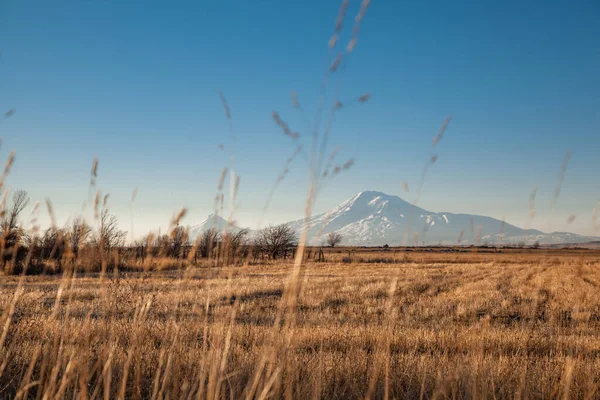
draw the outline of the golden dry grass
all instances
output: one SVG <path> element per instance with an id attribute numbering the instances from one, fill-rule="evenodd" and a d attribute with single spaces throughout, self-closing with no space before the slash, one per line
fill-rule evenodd
<path id="1" fill-rule="evenodd" d="M 107 199 L 96 186 L 98 159 L 94 160 L 89 187 L 95 219 L 102 233 L 78 253 L 64 242 L 63 232 L 58 232 L 46 258 L 33 266 L 35 242 L 19 257 L 21 230 L 17 223 L 4 225 L 0 253 L 6 263 L 5 244 L 12 233 L 12 261 L 4 271 L 17 274 L 17 258 L 25 267 L 21 276 L 0 275 L 0 398 L 77 399 L 148 398 L 156 399 L 287 398 L 386 398 L 455 399 L 488 398 L 600 398 L 600 275 L 600 251 L 556 250 L 526 251 L 519 250 L 411 249 L 391 250 L 346 248 L 329 250 L 315 257 L 316 249 L 305 248 L 307 231 L 302 232 L 294 262 L 269 262 L 261 265 L 221 266 L 230 260 L 222 255 L 209 259 L 146 257 L 122 260 L 124 234 L 107 212 Z M 334 164 L 338 146 L 326 157 L 334 116 L 345 104 L 335 94 L 328 117 L 324 117 L 329 80 L 336 80 L 356 46 L 360 26 L 371 0 L 363 0 L 353 22 L 348 44 L 338 44 L 349 1 L 342 0 L 329 48 L 314 121 L 309 120 L 294 91 L 291 102 L 312 128 L 312 150 L 308 157 L 300 143 L 287 160 L 266 201 L 265 212 L 279 183 L 287 176 L 290 164 L 299 154 L 309 163 L 310 181 L 304 216 L 310 218 L 316 194 L 335 176 L 353 166 L 354 158 Z M 224 94 L 219 92 L 231 134 L 230 165 L 221 172 L 214 208 L 223 214 L 225 177 L 231 176 L 229 205 L 234 206 L 240 180 L 235 171 L 236 139 L 230 109 Z M 432 142 L 432 150 L 417 187 L 415 206 L 419 201 L 429 167 L 439 158 L 434 151 L 450 121 L 448 116 Z M 272 120 L 296 144 L 300 137 L 275 110 Z M 553 200 L 555 207 L 571 153 L 566 154 Z M 12 152 L 0 177 L 0 195 L 15 158 Z M 183 209 L 172 218 L 169 232 L 173 233 L 188 209 Z M 65 271 L 62 276 L 26 276 L 30 273 Z M 372 96 L 368 92 L 351 101 L 365 104 Z M 57 227 L 51 202 L 47 201 L 53 229 Z M 535 190 L 530 197 L 530 214 L 534 215 Z M 35 237 L 39 228 L 34 215 L 31 238 Z M 136 189 L 131 198 L 133 239 L 133 207 Z M 87 238 L 74 230 L 83 245 Z M 7 191 L 0 212 L 5 213 Z"/>
<path id="2" fill-rule="evenodd" d="M 0 397 L 157 398 L 365 398 L 598 398 L 600 379 L 600 291 L 599 254 L 593 251 L 476 253 L 385 252 L 397 262 L 369 263 L 384 252 L 369 251 L 358 252 L 363 262 L 343 263 L 334 259 L 345 255 L 347 248 L 327 253 L 328 263 L 309 263 L 301 270 L 302 285 L 294 308 L 284 302 L 285 285 L 293 265 L 285 263 L 254 266 L 122 274 L 112 278 L 89 275 L 78 277 L 24 277 L 21 293 L 16 293 L 20 277 L 1 277 L 0 300 L 6 339 L 0 350 Z"/>

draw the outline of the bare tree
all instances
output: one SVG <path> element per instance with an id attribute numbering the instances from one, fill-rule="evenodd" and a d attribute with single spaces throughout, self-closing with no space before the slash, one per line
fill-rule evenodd
<path id="1" fill-rule="evenodd" d="M 98 232 L 94 235 L 93 242 L 101 249 L 108 252 L 123 245 L 126 237 L 126 232 L 119 229 L 116 216 L 109 214 L 108 210 L 103 210 L 100 216 L 100 226 Z"/>
<path id="2" fill-rule="evenodd" d="M 63 256 L 67 241 L 66 240 L 66 233 L 62 230 L 55 227 L 50 227 L 45 230 L 39 241 L 42 259 L 52 259 L 60 262 Z"/>
<path id="3" fill-rule="evenodd" d="M 274 259 L 287 257 L 288 252 L 292 251 L 297 247 L 298 243 L 296 232 L 287 224 L 282 224 L 280 225 L 267 227 L 258 232 L 257 236 L 254 243 L 257 250 L 271 258 Z"/>
<path id="4" fill-rule="evenodd" d="M 146 257 L 148 248 L 151 243 L 151 240 L 149 240 L 149 235 L 143 238 L 135 240 L 133 243 L 133 247 L 135 252 L 136 258 L 140 258 L 143 259 Z"/>
<path id="5" fill-rule="evenodd" d="M 170 239 L 168 255 L 172 257 L 179 258 L 181 254 L 182 249 L 189 244 L 189 238 L 187 229 L 181 226 L 177 226 L 171 231 Z"/>
<path id="6" fill-rule="evenodd" d="M 198 248 L 201 257 L 206 258 L 210 257 L 215 250 L 218 246 L 221 239 L 221 234 L 215 229 L 208 229 L 201 233 L 201 235 L 198 240 Z"/>
<path id="7" fill-rule="evenodd" d="M 225 254 L 227 258 L 233 260 L 237 255 L 241 248 L 246 245 L 247 241 L 248 229 L 242 229 L 235 232 L 226 232 L 223 236 L 223 243 Z"/>
<path id="8" fill-rule="evenodd" d="M 138 257 L 144 258 L 148 255 L 153 256 L 166 255 L 171 240 L 168 235 L 163 235 L 155 234 L 151 232 L 146 235 L 142 238 L 135 241 L 133 245 L 136 249 L 136 253 Z"/>
<path id="9" fill-rule="evenodd" d="M 67 242 L 74 256 L 77 257 L 80 249 L 87 239 L 92 231 L 92 229 L 81 217 L 77 217 L 79 218 L 74 219 L 67 233 Z"/>
<path id="10" fill-rule="evenodd" d="M 29 203 L 30 199 L 26 191 L 22 190 L 18 190 L 13 193 L 11 204 L 0 208 L 0 256 L 2 260 L 2 268 L 6 270 L 6 262 L 13 259 L 13 267 L 17 267 L 17 263 L 26 255 L 19 248 L 23 240 L 26 236 L 24 230 L 20 227 L 18 222 L 19 216 Z"/>
<path id="11" fill-rule="evenodd" d="M 342 235 L 336 232 L 331 232 L 327 234 L 326 238 L 326 242 L 328 246 L 333 248 L 334 247 L 339 244 L 340 244 L 343 239 Z"/>
<path id="12" fill-rule="evenodd" d="M 163 234 L 156 236 L 156 237 L 153 242 L 152 245 L 155 254 L 161 256 L 168 256 L 171 239 L 169 235 Z"/>
<path id="13" fill-rule="evenodd" d="M 30 199 L 26 191 L 22 190 L 18 190 L 13 193 L 11 204 L 4 210 L 4 213 L 0 214 L 0 226 L 2 243 L 4 248 L 6 249 L 15 245 L 21 235 L 19 231 L 18 220 L 19 216 L 29 203 Z"/>

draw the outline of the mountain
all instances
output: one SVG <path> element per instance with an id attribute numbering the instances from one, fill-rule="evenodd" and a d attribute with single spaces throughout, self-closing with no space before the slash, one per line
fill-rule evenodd
<path id="1" fill-rule="evenodd" d="M 191 239 L 195 238 L 202 233 L 208 230 L 212 229 L 216 229 L 217 231 L 224 232 L 227 230 L 229 232 L 236 232 L 242 229 L 234 223 L 228 225 L 227 220 L 218 215 L 214 214 L 210 214 L 207 218 L 198 224 L 190 227 L 189 230 L 189 235 Z"/>
<path id="2" fill-rule="evenodd" d="M 363 191 L 328 212 L 313 217 L 308 220 L 309 241 L 314 244 L 319 243 L 326 233 L 339 232 L 344 238 L 342 244 L 372 246 L 388 244 L 392 245 L 411 244 L 486 244 L 532 244 L 536 242 L 544 244 L 580 243 L 599 239 L 563 232 L 546 233 L 532 229 L 523 229 L 490 217 L 466 214 L 457 214 L 445 212 L 431 212 L 411 204 L 401 198 L 374 191 Z M 300 232 L 305 225 L 304 219 L 288 223 L 292 228 Z"/>
<path id="3" fill-rule="evenodd" d="M 339 232 L 343 238 L 342 245 L 370 246 L 393 245 L 474 244 L 504 244 L 508 245 L 527 244 L 554 245 L 573 244 L 598 241 L 600 238 L 579 235 L 566 232 L 545 233 L 534 229 L 523 229 L 490 217 L 467 214 L 457 214 L 446 212 L 431 212 L 410 203 L 398 197 L 375 191 L 363 191 L 328 212 L 314 216 L 307 221 L 301 220 L 291 222 L 287 224 L 299 233 L 308 223 L 309 243 L 318 245 L 327 233 Z M 236 232 L 242 229 L 234 223 L 229 225 L 225 219 L 217 215 L 211 214 L 202 222 L 189 228 L 190 237 L 194 238 L 208 229 Z"/>

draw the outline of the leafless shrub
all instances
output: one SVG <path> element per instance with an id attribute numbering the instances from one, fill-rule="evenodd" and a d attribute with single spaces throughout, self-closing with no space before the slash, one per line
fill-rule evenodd
<path id="1" fill-rule="evenodd" d="M 50 259 L 60 262 L 64 254 L 66 247 L 67 247 L 66 232 L 55 227 L 49 227 L 44 232 L 44 233 L 40 239 L 39 244 L 42 259 Z"/>
<path id="2" fill-rule="evenodd" d="M 343 239 L 342 235 L 337 232 L 331 232 L 327 234 L 326 239 L 326 244 L 330 247 L 334 247 L 341 243 Z"/>
<path id="3" fill-rule="evenodd" d="M 176 226 L 172 231 L 170 235 L 168 247 L 168 256 L 175 258 L 179 258 L 182 256 L 182 252 L 183 248 L 189 246 L 190 242 L 187 229 L 181 226 Z"/>
<path id="4" fill-rule="evenodd" d="M 221 234 L 215 228 L 211 228 L 201 233 L 198 242 L 198 247 L 197 249 L 201 257 L 206 258 L 213 257 L 216 253 L 218 247 L 221 240 Z"/>
<path id="5" fill-rule="evenodd" d="M 83 218 L 79 217 L 73 220 L 66 235 L 68 246 L 72 252 L 75 258 L 78 256 L 80 248 L 84 245 L 86 241 L 89 237 L 92 231 L 92 227 L 87 224 Z"/>
<path id="6" fill-rule="evenodd" d="M 25 236 L 25 232 L 19 225 L 18 219 L 20 215 L 30 202 L 30 198 L 25 190 L 18 190 L 13 193 L 11 204 L 0 208 L 0 253 L 2 256 L 2 269 L 9 273 L 14 271 L 6 271 L 8 261 L 11 260 L 12 268 L 24 258 L 19 250 Z"/>
<path id="7" fill-rule="evenodd" d="M 239 254 L 242 248 L 246 247 L 248 239 L 247 238 L 249 231 L 248 229 L 242 229 L 235 232 L 227 232 L 222 235 L 222 239 L 224 255 L 228 264 L 232 262 Z"/>
<path id="8" fill-rule="evenodd" d="M 11 204 L 4 210 L 0 213 L 0 232 L 2 239 L 6 246 L 11 246 L 15 244 L 17 240 L 19 227 L 18 222 L 18 218 L 22 212 L 29 203 L 30 199 L 26 191 L 22 190 L 18 190 L 13 193 Z"/>
<path id="9" fill-rule="evenodd" d="M 267 227 L 259 231 L 254 241 L 254 245 L 257 251 L 271 259 L 286 258 L 298 245 L 298 239 L 295 231 L 288 224 L 282 224 L 280 225 Z"/>
<path id="10" fill-rule="evenodd" d="M 110 251 L 124 245 L 124 243 L 127 233 L 119 229 L 117 217 L 111 214 L 110 214 L 108 210 L 103 210 L 100 216 L 100 221 L 99 228 L 92 238 L 93 244 L 106 252 Z"/>
<path id="11" fill-rule="evenodd" d="M 118 261 L 119 249 L 124 246 L 127 232 L 120 230 L 116 216 L 111 214 L 105 209 L 100 212 L 98 229 L 92 233 L 86 253 L 86 257 L 80 260 L 86 270 L 99 271 L 106 272 L 108 266 L 118 268 Z"/>

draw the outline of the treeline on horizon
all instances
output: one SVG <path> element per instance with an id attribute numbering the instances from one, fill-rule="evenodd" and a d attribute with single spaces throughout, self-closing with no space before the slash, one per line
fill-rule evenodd
<path id="1" fill-rule="evenodd" d="M 44 231 L 35 226 L 30 230 L 24 229 L 19 217 L 30 202 L 27 191 L 17 190 L 13 194 L 9 203 L 0 214 L 0 271 L 7 275 L 53 273 L 59 273 L 65 270 L 77 270 L 87 272 L 104 272 L 129 269 L 142 270 L 175 268 L 211 262 L 216 266 L 263 262 L 294 257 L 299 241 L 297 233 L 287 224 L 266 227 L 250 235 L 249 229 L 230 228 L 220 231 L 214 227 L 198 233 L 197 237 L 191 237 L 188 228 L 179 225 L 180 215 L 173 220 L 167 234 L 148 233 L 143 238 L 127 243 L 127 232 L 120 229 L 117 218 L 106 209 L 95 211 L 95 228 L 80 217 L 74 218 L 66 227 L 58 228 L 55 223 Z M 320 247 L 336 247 L 344 238 L 336 231 L 322 236 Z M 306 260 L 325 261 L 322 250 L 308 251 L 305 255 Z M 525 244 L 516 244 L 516 248 L 525 248 Z M 537 248 L 541 245 L 536 242 L 531 248 Z M 391 246 L 377 246 L 386 250 Z M 487 244 L 477 247 L 488 248 Z"/>
<path id="2" fill-rule="evenodd" d="M 196 238 L 190 237 L 188 229 L 178 224 L 178 217 L 166 235 L 149 233 L 141 239 L 126 244 L 127 232 L 120 229 L 117 218 L 106 209 L 95 211 L 95 228 L 80 217 L 74 219 L 65 227 L 59 228 L 54 225 L 42 231 L 37 226 L 27 231 L 20 221 L 20 216 L 30 202 L 27 191 L 17 190 L 13 194 L 9 203 L 0 214 L 0 253 L 2 262 L 1 269 L 6 275 L 52 273 L 58 273 L 68 269 L 90 272 L 104 272 L 131 267 L 137 267 L 142 269 L 174 267 L 200 263 L 204 260 L 214 261 L 216 265 L 283 259 L 293 256 L 298 245 L 298 236 L 292 228 L 285 224 L 265 227 L 250 237 L 248 228 L 222 232 L 212 228 L 199 233 Z M 332 237 L 332 245 L 339 244 L 341 237 Z"/>

